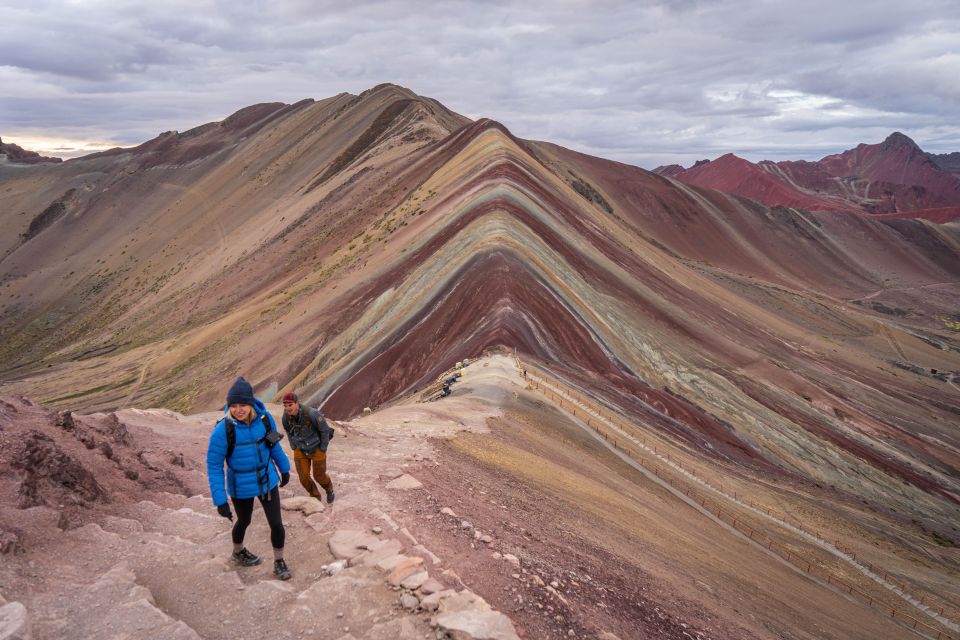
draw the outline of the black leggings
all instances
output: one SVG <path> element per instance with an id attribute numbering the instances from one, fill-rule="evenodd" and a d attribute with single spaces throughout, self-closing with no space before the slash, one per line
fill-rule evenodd
<path id="1" fill-rule="evenodd" d="M 274 549 L 283 549 L 285 541 L 285 531 L 282 521 L 279 491 L 277 487 L 274 487 L 267 498 L 258 497 L 266 515 L 271 532 L 271 543 Z M 232 529 L 232 537 L 234 544 L 242 544 L 246 530 L 251 521 L 253 509 L 254 497 L 242 499 L 231 498 L 237 515 L 237 520 Z"/>

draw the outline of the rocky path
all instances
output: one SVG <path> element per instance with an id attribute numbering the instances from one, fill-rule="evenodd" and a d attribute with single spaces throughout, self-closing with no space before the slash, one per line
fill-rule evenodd
<path id="1" fill-rule="evenodd" d="M 420 482 L 403 472 L 405 466 L 429 462 L 431 447 L 426 437 L 484 428 L 485 416 L 494 411 L 483 394 L 503 393 L 496 382 L 485 390 L 480 380 L 479 395 L 443 403 L 401 405 L 340 425 L 329 452 L 329 469 L 337 490 L 337 502 L 326 506 L 306 495 L 295 475 L 282 494 L 287 541 L 285 557 L 294 576 L 287 582 L 273 578 L 268 526 L 258 505 L 244 543 L 263 558 L 259 567 L 237 567 L 230 561 L 230 523 L 217 515 L 207 495 L 184 496 L 162 491 L 137 502 L 110 506 L 96 521 L 62 531 L 57 525 L 57 509 L 34 506 L 31 518 L 47 520 L 47 543 L 4 558 L 12 561 L 0 582 L 0 636 L 4 638 L 97 638 L 226 639 L 267 636 L 278 639 L 312 638 L 386 640 L 424 638 L 481 638 L 511 640 L 519 637 L 511 621 L 466 587 L 463 580 L 410 534 L 394 504 L 397 493 L 418 487 Z M 132 434 L 152 430 L 180 442 L 201 443 L 186 452 L 185 469 L 196 485 L 202 476 L 206 440 L 214 415 L 171 418 L 168 412 L 133 411 L 118 412 Z"/>

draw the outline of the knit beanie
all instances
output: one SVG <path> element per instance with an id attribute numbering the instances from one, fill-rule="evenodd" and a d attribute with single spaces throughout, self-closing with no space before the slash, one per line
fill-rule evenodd
<path id="1" fill-rule="evenodd" d="M 228 406 L 234 404 L 246 404 L 252 406 L 255 404 L 255 400 L 252 385 L 241 376 L 235 381 L 227 393 L 226 403 Z"/>

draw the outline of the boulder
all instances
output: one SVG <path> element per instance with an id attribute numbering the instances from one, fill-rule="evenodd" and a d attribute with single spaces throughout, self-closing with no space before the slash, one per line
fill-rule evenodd
<path id="1" fill-rule="evenodd" d="M 28 613 L 26 608 L 20 602 L 11 602 L 0 607 L 0 640 L 31 640 L 32 635 Z"/>
<path id="2" fill-rule="evenodd" d="M 412 610 L 416 608 L 419 604 L 419 600 L 412 594 L 406 592 L 401 595 L 399 600 L 401 607 L 408 610 Z"/>

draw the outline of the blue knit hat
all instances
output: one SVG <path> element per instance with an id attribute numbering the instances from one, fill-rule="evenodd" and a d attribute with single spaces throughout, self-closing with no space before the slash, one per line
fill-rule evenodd
<path id="1" fill-rule="evenodd" d="M 246 404 L 252 406 L 256 403 L 252 385 L 241 376 L 235 381 L 227 393 L 226 403 L 228 406 L 234 404 Z"/>

